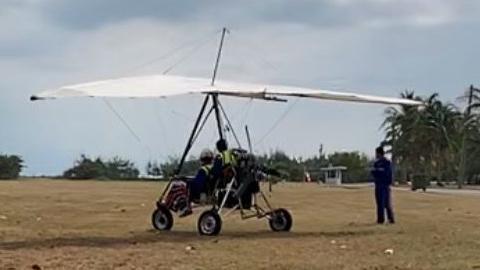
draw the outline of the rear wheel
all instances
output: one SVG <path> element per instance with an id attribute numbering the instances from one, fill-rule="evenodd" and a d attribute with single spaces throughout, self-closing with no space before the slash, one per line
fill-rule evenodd
<path id="1" fill-rule="evenodd" d="M 218 235 L 221 230 L 222 222 L 221 218 L 216 211 L 212 210 L 208 210 L 204 212 L 203 212 L 199 218 L 198 221 L 197 227 L 199 234 L 204 235 L 211 236 Z"/>
<path id="2" fill-rule="evenodd" d="M 269 221 L 270 228 L 274 231 L 278 232 L 283 231 L 290 231 L 290 230 L 292 226 L 292 218 L 291 214 L 285 209 L 281 208 L 273 211 L 271 214 Z"/>
<path id="3" fill-rule="evenodd" d="M 159 204 L 156 210 L 152 213 L 152 217 L 151 219 L 153 227 L 158 230 L 163 231 L 167 231 L 171 229 L 173 225 L 173 217 L 170 211 L 165 205 L 161 204 Z"/>

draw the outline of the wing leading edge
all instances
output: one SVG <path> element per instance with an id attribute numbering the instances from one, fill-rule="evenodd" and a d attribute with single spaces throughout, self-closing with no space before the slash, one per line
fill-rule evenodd
<path id="1" fill-rule="evenodd" d="M 129 98 L 162 98 L 179 95 L 198 94 L 207 94 L 212 93 L 229 96 L 249 98 L 284 101 L 278 97 L 300 97 L 349 102 L 372 103 L 392 105 L 402 105 L 421 106 L 423 103 L 414 100 L 398 98 L 385 97 L 333 91 L 287 86 L 272 85 L 250 84 L 223 81 L 219 81 L 213 86 L 210 85 L 210 80 L 203 78 L 195 78 L 178 76 L 156 75 L 151 76 L 129 77 L 65 86 L 54 90 L 45 91 L 31 97 L 31 100 L 52 99 L 68 97 L 106 97 Z"/>

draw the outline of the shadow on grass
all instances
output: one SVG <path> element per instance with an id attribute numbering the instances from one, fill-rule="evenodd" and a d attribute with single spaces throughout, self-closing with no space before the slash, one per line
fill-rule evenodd
<path id="1" fill-rule="evenodd" d="M 194 242 L 199 243 L 215 243 L 219 241 L 226 242 L 239 239 L 246 240 L 271 239 L 300 239 L 304 238 L 359 237 L 382 233 L 377 230 L 369 229 L 371 230 L 348 231 L 314 232 L 275 232 L 269 231 L 245 232 L 235 232 L 227 231 L 216 237 L 200 236 L 196 231 L 181 231 L 159 232 L 152 230 L 142 232 L 138 232 L 125 237 L 82 236 L 76 237 L 64 237 L 45 239 L 35 239 L 0 243 L 0 250 L 40 249 L 49 249 L 65 247 L 108 247 L 133 246 L 141 244 L 164 243 L 190 243 Z"/>

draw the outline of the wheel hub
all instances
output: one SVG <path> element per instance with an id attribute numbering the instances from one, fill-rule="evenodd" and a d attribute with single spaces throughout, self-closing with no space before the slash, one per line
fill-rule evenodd
<path id="1" fill-rule="evenodd" d="M 277 214 L 273 216 L 273 224 L 277 229 L 281 229 L 285 226 L 286 222 L 286 220 L 283 215 L 282 215 Z"/>
<path id="2" fill-rule="evenodd" d="M 157 215 L 156 222 L 159 228 L 163 228 L 162 229 L 166 227 L 167 223 L 167 218 L 164 213 L 160 213 Z"/>
<path id="3" fill-rule="evenodd" d="M 214 230 L 216 226 L 216 222 L 215 218 L 211 216 L 206 216 L 208 217 L 204 217 L 201 222 L 201 227 L 204 232 L 210 233 Z"/>

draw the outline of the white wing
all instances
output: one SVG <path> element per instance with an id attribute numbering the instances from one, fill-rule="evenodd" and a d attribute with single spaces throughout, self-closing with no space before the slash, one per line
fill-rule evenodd
<path id="1" fill-rule="evenodd" d="M 154 75 L 152 76 L 130 77 L 65 86 L 55 90 L 46 91 L 32 96 L 31 100 L 60 98 L 67 97 L 109 97 L 132 98 L 155 98 L 191 94 L 202 94 L 215 93 L 221 95 L 272 100 L 281 100 L 277 97 L 300 97 L 352 102 L 373 103 L 397 105 L 404 105 L 421 106 L 421 102 L 408 99 L 394 98 L 366 95 L 351 93 L 287 86 L 250 84 L 222 81 L 216 82 L 214 86 L 210 86 L 210 79 L 160 75 Z"/>
<path id="2" fill-rule="evenodd" d="M 67 97 L 108 97 L 131 98 L 144 98 L 165 97 L 195 93 L 201 93 L 212 89 L 208 80 L 204 79 L 173 76 L 157 75 L 151 76 L 131 77 L 91 82 L 87 83 L 65 86 L 59 88 L 54 90 L 45 91 L 31 97 L 31 99 L 51 99 Z"/>

